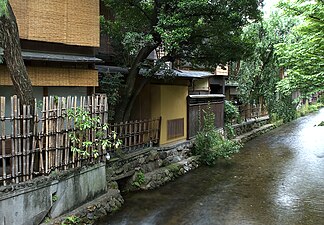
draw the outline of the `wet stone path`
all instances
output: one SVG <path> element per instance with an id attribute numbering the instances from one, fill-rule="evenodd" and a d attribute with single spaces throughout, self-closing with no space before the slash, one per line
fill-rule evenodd
<path id="1" fill-rule="evenodd" d="M 121 210 L 97 223 L 99 225 L 180 225 L 324 225 L 324 127 L 314 126 L 324 120 L 324 108 L 320 112 L 304 117 L 256 138 L 245 144 L 244 149 L 229 162 L 221 162 L 213 168 L 202 167 L 154 191 L 131 193 L 125 196 L 125 203 Z"/>

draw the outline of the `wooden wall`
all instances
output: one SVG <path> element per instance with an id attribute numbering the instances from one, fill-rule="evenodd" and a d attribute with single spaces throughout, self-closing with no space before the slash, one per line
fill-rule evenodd
<path id="1" fill-rule="evenodd" d="M 14 12 L 16 16 L 19 28 L 20 36 L 23 39 L 59 43 L 71 45 L 99 47 L 100 34 L 99 13 L 99 0 L 10 0 Z"/>

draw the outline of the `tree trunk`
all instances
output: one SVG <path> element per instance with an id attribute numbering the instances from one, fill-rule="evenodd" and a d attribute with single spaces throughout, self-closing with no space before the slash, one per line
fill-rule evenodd
<path id="1" fill-rule="evenodd" d="M 21 53 L 21 48 L 18 28 L 15 16 L 9 2 L 8 2 L 7 6 L 8 10 L 8 15 L 2 15 L 0 18 L 0 45 L 4 51 L 4 56 L 5 62 L 9 71 L 15 92 L 19 98 L 22 104 L 29 105 L 34 113 L 34 100 L 31 81 L 28 76 L 27 72 Z"/>
<path id="2" fill-rule="evenodd" d="M 141 91 L 145 86 L 148 82 L 148 79 L 146 78 L 142 80 L 141 80 L 139 85 L 138 85 L 134 91 L 134 92 L 129 101 L 128 107 L 127 108 L 124 114 L 124 117 L 125 121 L 128 121 L 130 117 L 132 110 L 133 107 L 136 100 L 136 99 L 140 93 Z"/>
<path id="3" fill-rule="evenodd" d="M 126 86 L 124 90 L 121 94 L 121 101 L 116 107 L 115 119 L 114 119 L 116 123 L 129 120 L 131 110 L 136 97 L 137 97 L 144 85 L 140 85 L 135 91 L 134 89 L 139 73 L 140 65 L 157 46 L 158 45 L 154 46 L 147 46 L 141 49 L 137 56 L 136 57 L 132 65 L 126 80 Z"/>

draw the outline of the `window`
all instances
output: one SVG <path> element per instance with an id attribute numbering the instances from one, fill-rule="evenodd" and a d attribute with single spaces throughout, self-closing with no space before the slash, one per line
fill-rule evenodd
<path id="1" fill-rule="evenodd" d="M 173 139 L 184 136 L 184 118 L 180 118 L 178 119 L 168 120 L 167 123 L 167 138 L 168 140 Z"/>

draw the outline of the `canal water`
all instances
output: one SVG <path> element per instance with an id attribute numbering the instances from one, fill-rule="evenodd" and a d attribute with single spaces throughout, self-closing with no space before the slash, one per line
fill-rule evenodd
<path id="1" fill-rule="evenodd" d="M 324 225 L 324 127 L 317 126 L 324 118 L 324 108 L 320 112 L 301 118 L 254 139 L 245 144 L 244 148 L 228 162 L 220 162 L 214 167 L 201 167 L 174 181 L 156 190 L 150 191 L 131 193 L 125 195 L 125 203 L 120 211 L 99 221 L 97 225 L 196 225 Z"/>

